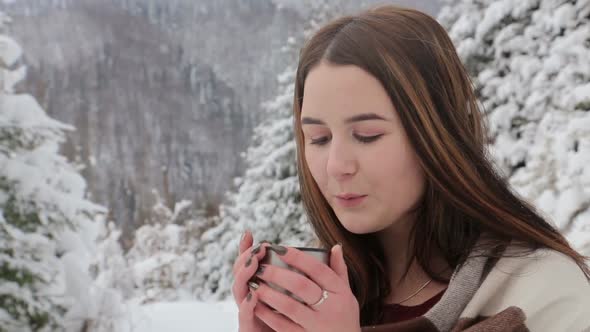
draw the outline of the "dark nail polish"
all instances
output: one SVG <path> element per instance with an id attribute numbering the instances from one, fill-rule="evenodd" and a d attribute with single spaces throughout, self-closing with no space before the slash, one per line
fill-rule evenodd
<path id="1" fill-rule="evenodd" d="M 261 265 L 260 265 L 257 270 L 255 274 L 257 275 L 261 275 L 264 271 L 266 267 L 267 266 Z"/>
<path id="2" fill-rule="evenodd" d="M 251 264 L 253 256 L 252 254 L 248 259 L 245 264 L 245 267 L 247 267 Z"/>
<path id="3" fill-rule="evenodd" d="M 261 249 L 261 245 L 260 243 L 258 244 L 252 249 L 251 253 L 253 254 L 257 254 Z"/>
<path id="4" fill-rule="evenodd" d="M 285 254 L 286 254 L 287 250 L 288 249 L 282 246 L 273 244 L 273 245 L 269 247 L 269 249 L 274 251 L 275 252 L 279 255 L 281 256 Z"/>
<path id="5" fill-rule="evenodd" d="M 257 283 L 253 282 L 249 282 L 248 284 L 251 289 L 255 290 L 259 288 L 259 285 Z"/>
<path id="6" fill-rule="evenodd" d="M 249 302 L 250 301 L 252 297 L 252 293 L 250 291 L 247 295 L 246 300 Z"/>

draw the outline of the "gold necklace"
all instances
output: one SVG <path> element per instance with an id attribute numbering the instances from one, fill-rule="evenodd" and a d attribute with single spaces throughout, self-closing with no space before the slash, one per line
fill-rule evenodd
<path id="1" fill-rule="evenodd" d="M 432 280 L 432 278 L 431 278 L 415 292 L 413 294 L 401 301 L 394 304 L 400 304 L 410 299 L 416 295 L 428 285 Z"/>

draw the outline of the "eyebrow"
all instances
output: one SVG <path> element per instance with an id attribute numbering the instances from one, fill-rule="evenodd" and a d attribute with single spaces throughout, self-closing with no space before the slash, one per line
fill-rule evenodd
<path id="1" fill-rule="evenodd" d="M 349 124 L 351 123 L 363 121 L 373 120 L 377 120 L 388 121 L 387 119 L 377 114 L 373 113 L 364 113 L 366 114 L 361 114 L 353 116 L 345 120 L 345 123 Z M 317 119 L 309 117 L 303 117 L 301 121 L 302 125 L 308 124 L 319 125 L 323 125 L 327 124 L 324 121 Z"/>

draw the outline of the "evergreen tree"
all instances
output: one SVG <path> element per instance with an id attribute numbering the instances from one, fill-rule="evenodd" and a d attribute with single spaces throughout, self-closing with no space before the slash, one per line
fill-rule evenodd
<path id="1" fill-rule="evenodd" d="M 66 272 L 76 270 L 61 259 L 70 254 L 78 255 L 86 250 L 81 244 L 92 229 L 92 218 L 103 211 L 101 207 L 84 199 L 86 185 L 77 168 L 59 154 L 59 145 L 64 139 L 64 131 L 74 128 L 49 118 L 33 97 L 27 94 L 17 93 L 15 87 L 25 78 L 26 68 L 21 62 L 22 48 L 7 35 L 9 18 L 0 11 L 0 331 L 54 331 L 64 329 L 63 318 L 74 302 L 65 283 Z"/>
<path id="2" fill-rule="evenodd" d="M 530 201 L 562 230 L 575 246 L 586 253 L 590 253 L 590 151 L 590 33 L 590 0 L 570 0 L 562 1 L 540 0 L 513 1 L 509 0 L 450 0 L 440 13 L 439 19 L 448 30 L 464 63 L 473 78 L 487 117 L 490 134 L 489 148 L 498 169 L 508 178 L 510 183 L 520 195 Z"/>
<path id="3" fill-rule="evenodd" d="M 229 297 L 233 280 L 231 272 L 234 261 L 238 254 L 238 244 L 241 234 L 247 229 L 251 230 L 257 241 L 265 240 L 291 246 L 304 246 L 313 245 L 315 239 L 302 207 L 296 168 L 296 145 L 293 129 L 292 106 L 297 46 L 303 44 L 302 40 L 331 17 L 341 13 L 341 9 L 336 6 L 331 6 L 325 1 L 310 1 L 308 5 L 313 6 L 309 24 L 299 37 L 290 37 L 283 50 L 287 56 L 291 56 L 293 65 L 286 69 L 278 78 L 277 96 L 263 105 L 267 119 L 255 128 L 252 143 L 244 155 L 247 167 L 244 175 L 235 181 L 237 190 L 227 195 L 227 201 L 220 207 L 220 215 L 216 226 L 204 233 L 200 240 L 202 248 L 197 254 L 197 280 L 196 297 L 202 299 L 221 299 Z"/>
<path id="4" fill-rule="evenodd" d="M 193 299 L 194 277 L 195 270 L 193 269 L 195 261 L 191 248 L 194 244 L 190 235 L 193 225 L 202 223 L 202 216 L 196 216 L 190 211 L 191 203 L 185 200 L 175 204 L 174 210 L 169 209 L 155 191 L 156 202 L 154 206 L 151 220 L 135 231 L 133 247 L 129 250 L 126 256 L 130 271 L 128 278 L 132 279 L 134 288 L 132 296 L 134 302 L 142 304 L 159 301 L 166 301 L 189 300 Z"/>
<path id="5" fill-rule="evenodd" d="M 119 241 L 121 230 L 111 221 L 99 220 L 97 224 L 96 241 L 92 256 L 87 264 L 83 264 L 78 271 L 69 273 L 75 277 L 67 280 L 68 288 L 74 289 L 72 297 L 76 299 L 76 304 L 68 313 L 66 317 L 66 331 L 73 331 L 98 332 L 107 331 L 116 332 L 129 330 L 130 318 L 127 300 L 134 294 L 132 273 Z M 80 271 L 89 268 L 91 273 L 87 275 Z M 78 257 L 71 257 L 71 260 L 84 261 Z"/>

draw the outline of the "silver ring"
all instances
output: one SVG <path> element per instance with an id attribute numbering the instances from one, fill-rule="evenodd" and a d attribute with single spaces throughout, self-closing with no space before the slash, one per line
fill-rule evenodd
<path id="1" fill-rule="evenodd" d="M 322 297 L 314 304 L 308 305 L 311 307 L 316 307 L 318 306 L 325 301 L 328 297 L 328 293 L 327 291 L 322 289 Z"/>

